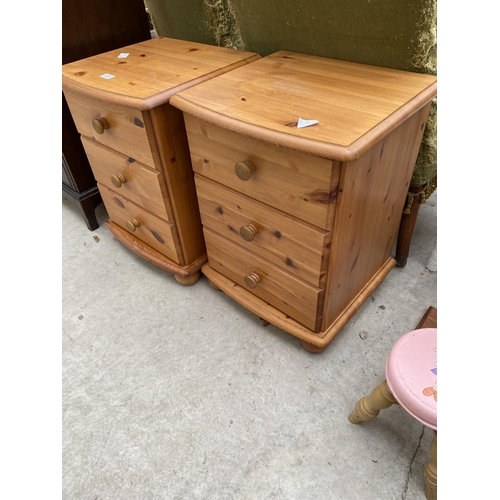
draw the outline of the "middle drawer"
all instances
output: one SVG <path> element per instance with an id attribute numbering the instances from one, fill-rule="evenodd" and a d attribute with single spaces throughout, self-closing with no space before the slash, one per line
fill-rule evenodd
<path id="1" fill-rule="evenodd" d="M 327 255 L 330 238 L 329 233 L 290 216 L 195 173 L 195 181 L 203 226 L 212 230 L 253 252 L 284 270 L 318 287 L 324 286 L 324 279 L 326 271 Z"/>
<path id="2" fill-rule="evenodd" d="M 168 190 L 162 173 L 151 169 L 126 156 L 81 135 L 81 140 L 92 168 L 93 173 L 97 181 L 114 190 L 119 190 L 120 194 L 164 219 L 172 222 L 172 218 L 169 214 Z"/>

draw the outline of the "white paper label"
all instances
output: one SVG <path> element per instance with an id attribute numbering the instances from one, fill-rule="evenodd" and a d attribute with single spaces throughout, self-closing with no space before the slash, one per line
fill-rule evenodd
<path id="1" fill-rule="evenodd" d="M 100 77 L 106 79 L 110 79 L 114 78 L 114 75 L 108 74 L 102 74 L 104 75 L 100 75 Z"/>
<path id="2" fill-rule="evenodd" d="M 297 128 L 302 128 L 314 125 L 319 123 L 319 121 L 317 120 L 305 120 L 299 117 L 298 123 L 297 124 Z"/>
<path id="3" fill-rule="evenodd" d="M 127 58 L 129 55 L 129 53 L 120 53 L 118 56 L 118 58 Z"/>

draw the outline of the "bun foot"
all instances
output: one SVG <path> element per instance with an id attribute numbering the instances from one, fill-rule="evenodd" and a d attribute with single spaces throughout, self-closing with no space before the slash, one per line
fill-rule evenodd
<path id="1" fill-rule="evenodd" d="M 321 348 L 314 345 L 303 340 L 301 340 L 301 343 L 304 348 L 308 351 L 312 353 L 321 353 L 327 348 L 325 347 Z"/>
<path id="2" fill-rule="evenodd" d="M 221 289 L 213 282 L 209 279 L 208 279 L 210 286 L 216 290 L 220 291 Z"/>
<path id="3" fill-rule="evenodd" d="M 199 279 L 201 275 L 201 271 L 197 270 L 194 274 L 185 276 L 176 274 L 174 275 L 177 282 L 182 285 L 185 286 L 189 286 L 195 284 Z"/>

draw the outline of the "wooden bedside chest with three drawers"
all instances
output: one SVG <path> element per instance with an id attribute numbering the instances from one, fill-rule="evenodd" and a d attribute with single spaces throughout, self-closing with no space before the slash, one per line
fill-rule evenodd
<path id="1" fill-rule="evenodd" d="M 170 102 L 184 114 L 208 258 L 201 270 L 214 285 L 263 319 L 299 338 L 305 348 L 313 352 L 322 352 L 396 264 L 391 254 L 432 99 L 436 96 L 436 77 L 284 51 L 280 51 L 175 95 Z M 299 119 L 319 121 L 312 126 L 298 127 Z"/>
<path id="2" fill-rule="evenodd" d="M 260 58 L 257 54 L 168 38 L 159 37 L 64 65 L 62 69 L 63 79 L 63 91 L 79 133 L 109 216 L 106 225 L 119 241 L 150 262 L 174 274 L 177 281 L 184 285 L 191 285 L 199 279 L 201 266 L 207 259 L 182 112 L 170 105 L 169 100 L 175 93 Z"/>

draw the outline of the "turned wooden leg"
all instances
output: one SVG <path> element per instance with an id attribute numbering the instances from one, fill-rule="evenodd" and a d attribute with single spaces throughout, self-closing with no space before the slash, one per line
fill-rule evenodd
<path id="1" fill-rule="evenodd" d="M 321 348 L 314 345 L 303 340 L 301 340 L 301 343 L 304 348 L 308 351 L 312 353 L 321 353 L 327 348 L 325 347 Z"/>
<path id="2" fill-rule="evenodd" d="M 426 489 L 425 493 L 427 500 L 437 500 L 437 431 L 434 431 L 434 436 L 431 445 L 430 453 L 431 457 L 430 460 L 426 463 L 424 471 L 424 478 L 426 485 Z"/>
<path id="3" fill-rule="evenodd" d="M 413 199 L 409 214 L 402 213 L 397 240 L 396 251 L 396 255 L 395 259 L 398 267 L 405 267 L 409 253 L 411 241 L 421 203 L 421 194 L 417 194 Z M 416 187 L 410 187 L 409 192 L 412 193 L 420 193 L 424 186 L 418 186 Z"/>
<path id="4" fill-rule="evenodd" d="M 356 404 L 355 409 L 348 417 L 349 421 L 354 424 L 356 424 L 362 421 L 367 421 L 373 419 L 378 415 L 381 409 L 387 408 L 394 404 L 398 404 L 388 387 L 387 382 L 385 379 L 381 384 L 374 389 L 371 394 L 360 399 Z"/>
<path id="5" fill-rule="evenodd" d="M 198 281 L 201 275 L 201 271 L 197 270 L 194 274 L 185 276 L 174 274 L 175 278 L 178 283 L 184 286 L 188 286 L 192 285 Z"/>

